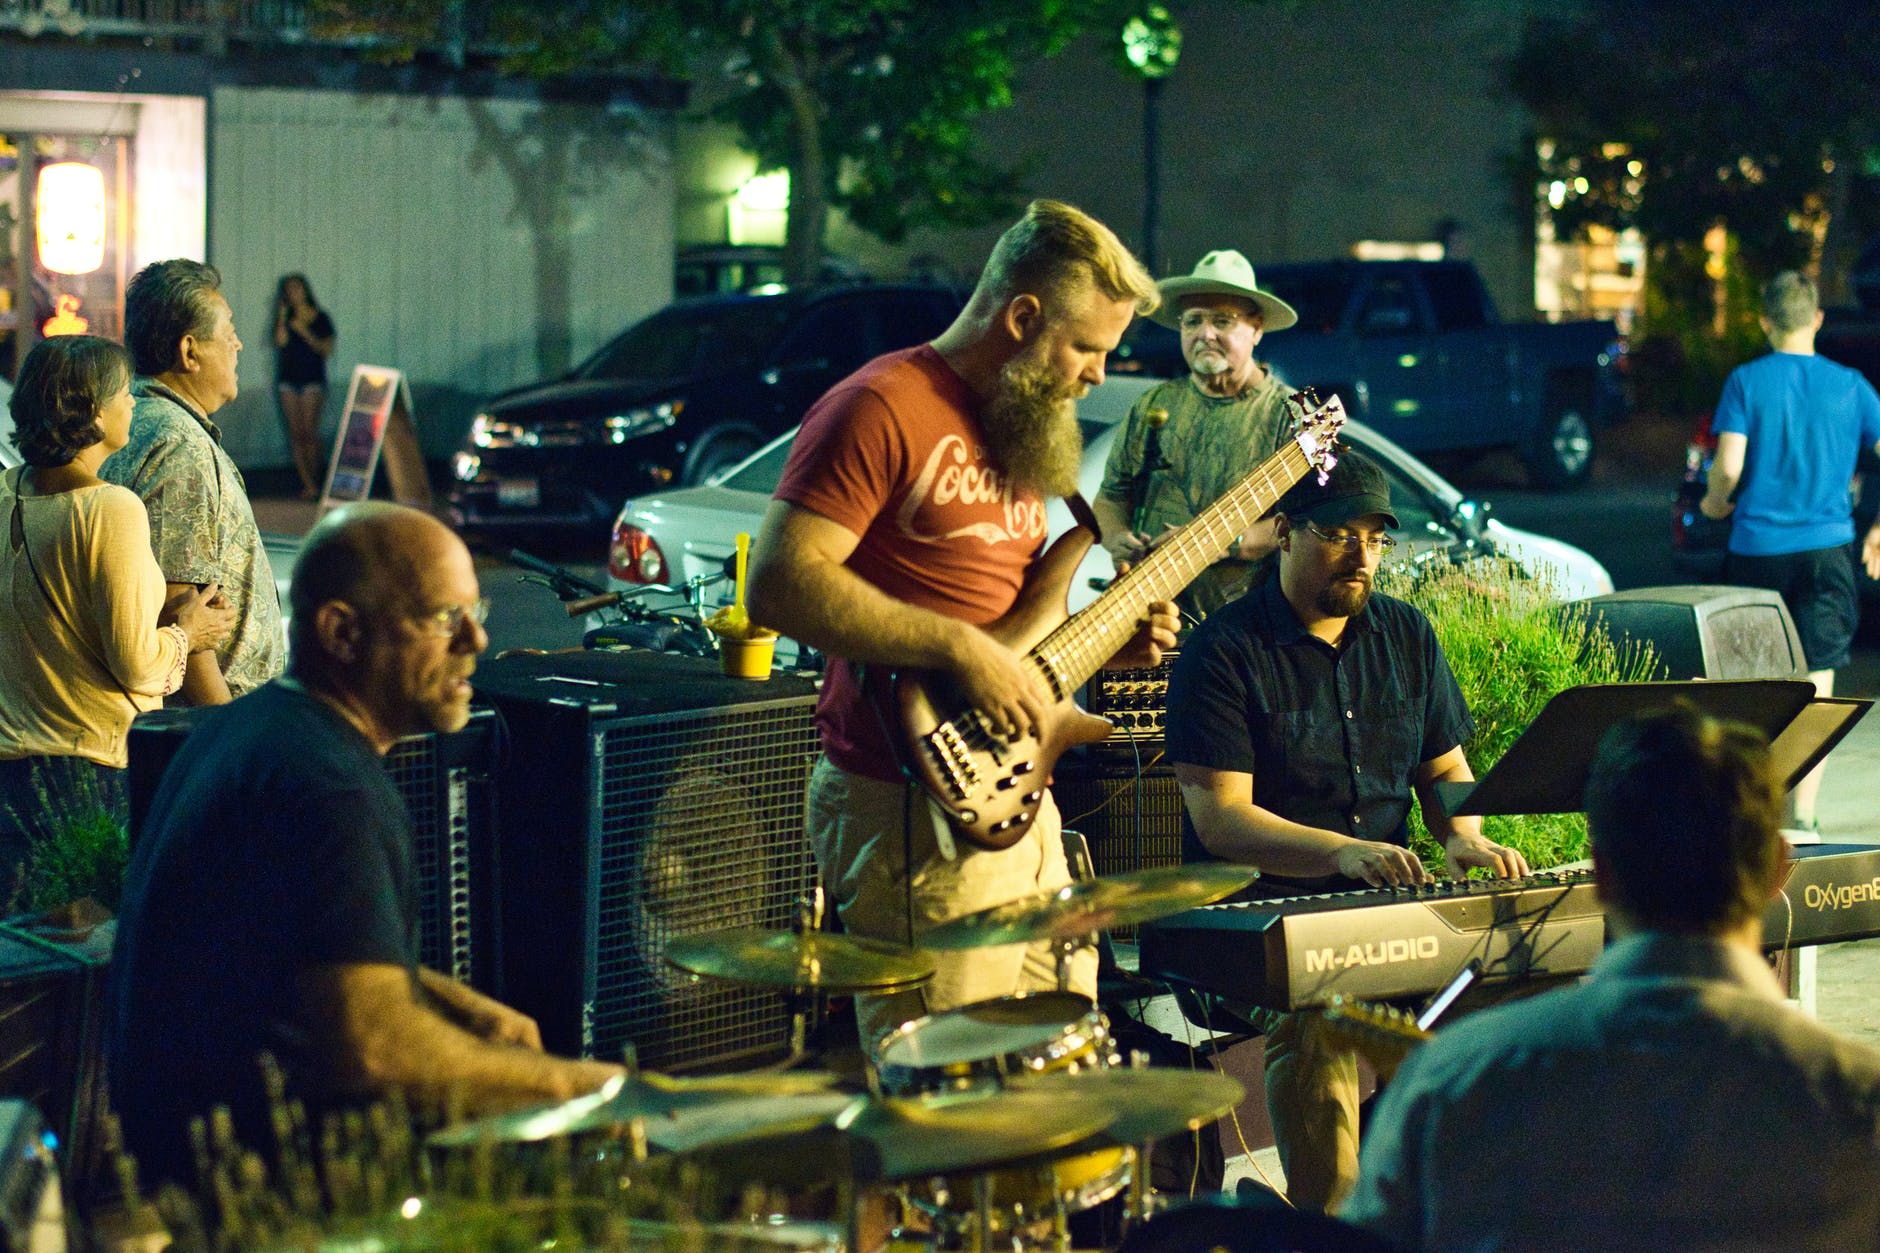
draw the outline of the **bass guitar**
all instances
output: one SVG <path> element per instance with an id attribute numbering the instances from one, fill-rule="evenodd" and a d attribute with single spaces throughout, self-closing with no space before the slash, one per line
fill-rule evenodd
<path id="1" fill-rule="evenodd" d="M 1295 433 L 1276 453 L 1112 583 L 1101 597 L 1074 615 L 1067 615 L 1068 592 L 1077 567 L 1097 537 L 1085 526 L 1074 527 L 1051 545 L 1032 568 L 1012 610 L 985 629 L 997 640 L 1020 652 L 1052 700 L 1037 734 L 1010 739 L 993 732 L 983 713 L 969 705 L 946 674 L 928 671 L 902 672 L 893 677 L 893 695 L 904 767 L 946 814 L 961 838 L 990 851 L 1011 847 L 1029 831 L 1056 760 L 1069 748 L 1108 737 L 1113 724 L 1078 707 L 1072 694 L 1137 632 L 1151 604 L 1170 599 L 1219 557 L 1231 540 L 1268 512 L 1289 487 L 1314 468 L 1324 477 L 1335 462 L 1336 436 L 1346 418 L 1339 398 L 1321 401 L 1309 390 L 1289 397 Z"/>

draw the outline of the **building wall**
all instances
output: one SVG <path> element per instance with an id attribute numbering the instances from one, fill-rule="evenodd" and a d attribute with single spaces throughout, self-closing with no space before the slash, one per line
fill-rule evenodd
<path id="1" fill-rule="evenodd" d="M 1238 247 L 1255 263 L 1344 255 L 1360 239 L 1431 240 L 1444 217 L 1460 220 L 1471 252 L 1508 316 L 1531 316 L 1533 214 L 1517 205 L 1506 171 L 1530 125 L 1524 110 L 1498 87 L 1499 63 L 1519 42 L 1525 5 L 1494 0 L 1405 0 L 1400 5 L 1334 0 L 1286 5 L 1209 0 L 1179 10 L 1184 39 L 1180 63 L 1162 91 L 1162 227 L 1157 272 L 1186 271 L 1210 248 Z M 1033 190 L 1077 202 L 1139 245 L 1143 182 L 1141 89 L 1115 67 L 1109 39 L 1092 38 L 1026 74 L 1016 106 L 985 123 L 986 148 L 1006 160 L 1037 159 Z M 948 249 L 964 263 L 987 249 L 997 229 L 981 232 L 964 254 Z"/>
<path id="2" fill-rule="evenodd" d="M 201 258 L 206 255 L 206 183 L 205 150 L 206 100 L 200 96 L 143 97 L 136 105 L 136 127 L 133 138 L 133 223 L 130 248 L 133 270 L 158 260 L 176 257 Z"/>
<path id="3" fill-rule="evenodd" d="M 280 274 L 303 271 L 336 324 L 339 342 L 329 366 L 328 438 L 352 367 L 361 362 L 401 367 L 410 378 L 425 450 L 436 457 L 455 447 L 481 397 L 566 369 L 624 327 L 670 299 L 674 229 L 670 140 L 666 123 L 617 110 L 517 100 L 217 87 L 209 117 L 209 258 L 223 273 L 243 344 L 240 397 L 219 415 L 232 456 L 247 468 L 288 464 L 273 394 L 272 298 Z"/>
<path id="4" fill-rule="evenodd" d="M 1242 0 L 1198 0 L 1177 10 L 1184 40 L 1180 62 L 1162 94 L 1161 229 L 1157 273 L 1185 272 L 1211 248 L 1238 247 L 1256 263 L 1347 255 L 1359 239 L 1435 240 L 1442 220 L 1453 217 L 1507 317 L 1532 317 L 1534 210 L 1514 190 L 1506 170 L 1527 141 L 1529 117 L 1499 86 L 1500 61 L 1517 47 L 1526 14 L 1554 6 L 1557 0 L 1408 0 L 1395 4 L 1340 0 L 1285 4 Z M 1115 34 L 1090 37 L 1020 77 L 1014 107 L 984 118 L 979 127 L 986 155 L 1005 165 L 1033 164 L 1026 191 L 1074 202 L 1111 224 L 1132 246 L 1141 246 L 1143 88 L 1115 65 Z M 920 233 L 891 249 L 839 221 L 831 224 L 829 245 L 890 276 L 915 258 L 936 258 L 970 281 L 1003 225 L 946 234 Z M 687 229 L 707 229 L 716 219 L 694 194 Z"/>

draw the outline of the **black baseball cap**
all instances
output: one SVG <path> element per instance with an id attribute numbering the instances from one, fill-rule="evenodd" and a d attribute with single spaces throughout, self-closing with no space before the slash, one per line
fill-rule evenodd
<path id="1" fill-rule="evenodd" d="M 1339 450 L 1337 463 L 1324 484 L 1320 484 L 1318 470 L 1311 470 L 1283 496 L 1276 507 L 1276 512 L 1324 527 L 1343 526 L 1358 518 L 1374 514 L 1384 516 L 1389 527 L 1396 528 L 1400 524 L 1391 509 L 1389 481 L 1380 467 L 1372 460 L 1346 446 Z"/>

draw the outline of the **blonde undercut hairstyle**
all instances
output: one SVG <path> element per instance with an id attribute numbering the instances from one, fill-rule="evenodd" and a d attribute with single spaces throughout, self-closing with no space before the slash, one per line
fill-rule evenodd
<path id="1" fill-rule="evenodd" d="M 1109 227 L 1070 204 L 1042 199 L 1031 202 L 1022 218 L 1001 236 L 981 272 L 971 303 L 987 314 L 1024 292 L 1033 294 L 1056 308 L 1081 290 L 1092 286 L 1111 300 L 1132 302 L 1138 315 L 1151 314 L 1161 303 L 1154 279 Z"/>
<path id="2" fill-rule="evenodd" d="M 1775 275 L 1764 287 L 1762 293 L 1762 314 L 1776 334 L 1785 335 L 1801 329 L 1812 323 L 1819 309 L 1819 297 L 1816 285 L 1800 271 L 1786 270 Z"/>

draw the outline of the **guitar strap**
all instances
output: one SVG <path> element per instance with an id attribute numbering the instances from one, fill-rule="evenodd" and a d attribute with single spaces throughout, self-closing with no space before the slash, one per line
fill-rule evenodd
<path id="1" fill-rule="evenodd" d="M 1103 531 L 1091 507 L 1080 492 L 1073 492 L 1063 497 L 1075 523 L 1091 531 L 1095 537 L 1096 542 L 1101 543 Z"/>

